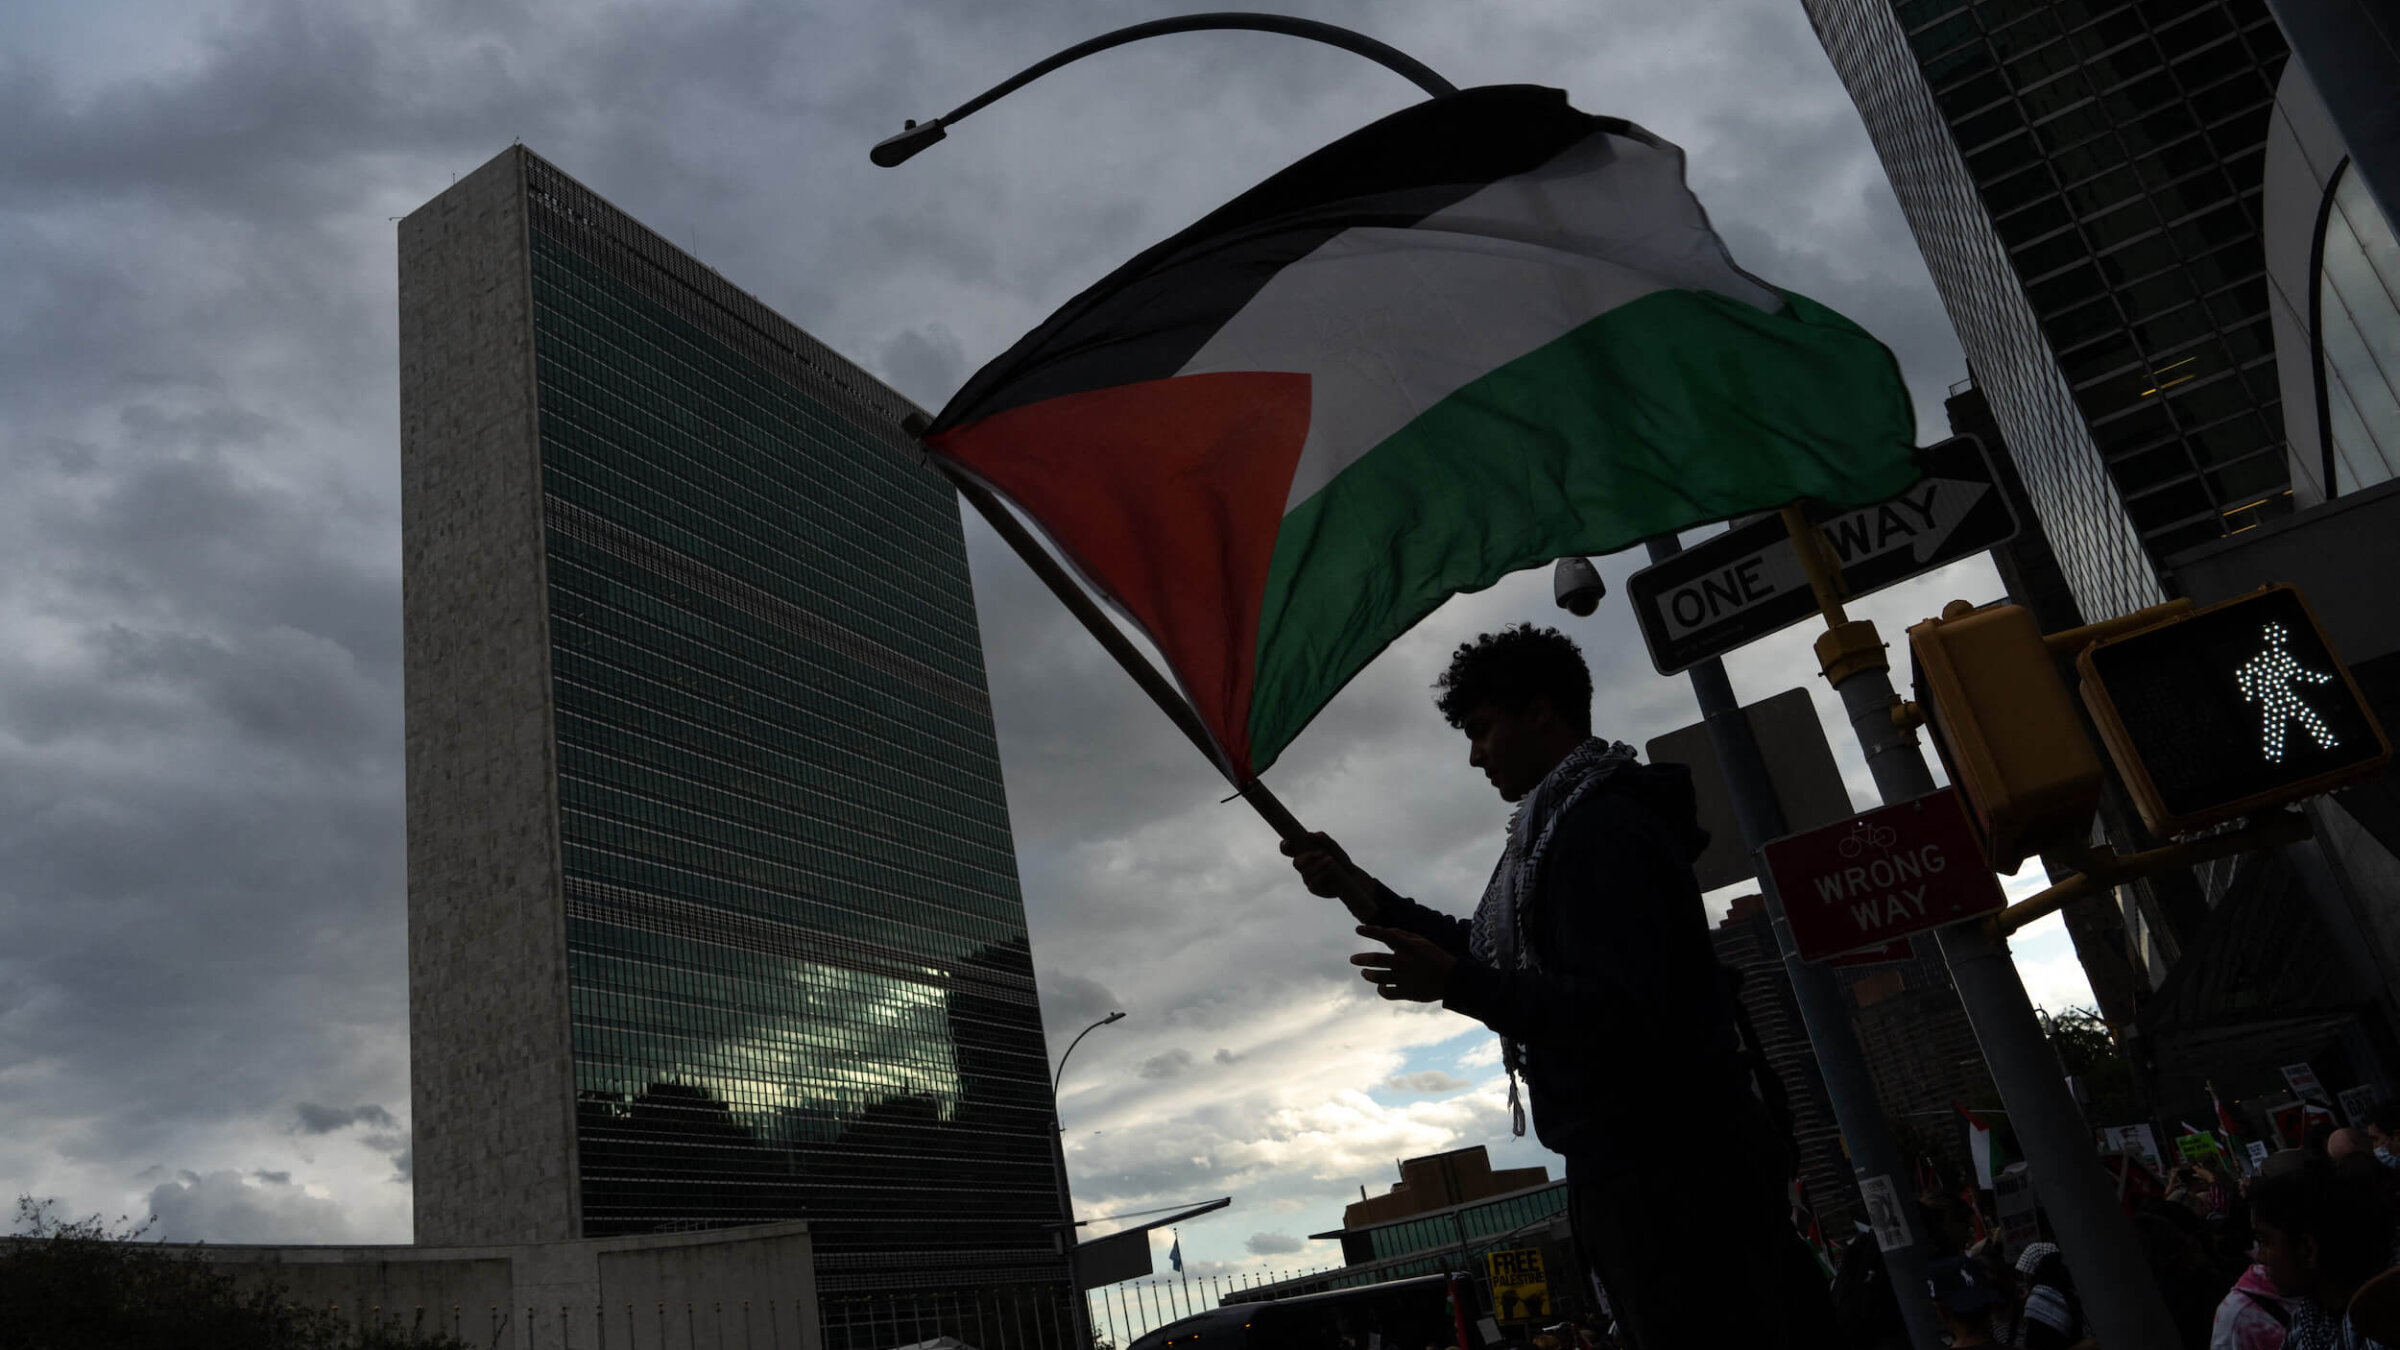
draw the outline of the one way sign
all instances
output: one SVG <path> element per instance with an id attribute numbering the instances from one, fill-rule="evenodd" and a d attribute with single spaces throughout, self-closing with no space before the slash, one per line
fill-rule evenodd
<path id="1" fill-rule="evenodd" d="M 1627 592 L 1658 672 L 1670 675 L 1816 614 L 1817 606 L 1781 518 L 1771 515 L 1738 526 L 1628 577 Z M 1918 483 L 1887 501 L 1848 511 L 1810 510 L 1840 561 L 1848 594 L 1862 596 L 2008 541 L 2019 526 L 1977 438 L 1962 435 L 1916 452 L 1925 475 Z"/>

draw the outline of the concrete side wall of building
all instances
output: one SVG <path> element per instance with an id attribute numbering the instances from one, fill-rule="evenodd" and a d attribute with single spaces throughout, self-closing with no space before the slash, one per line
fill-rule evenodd
<path id="1" fill-rule="evenodd" d="M 819 1350 L 821 1343 L 810 1237 L 804 1221 L 716 1231 L 488 1247 L 203 1247 L 192 1249 L 249 1285 L 279 1284 L 293 1304 L 336 1309 L 348 1320 L 449 1334 L 491 1350 L 555 1350 L 602 1345 L 634 1350 L 682 1350 L 745 1346 Z"/>
<path id="2" fill-rule="evenodd" d="M 412 1090 L 416 1239 L 427 1244 L 556 1242 L 578 1237 L 570 1050 L 529 264 L 521 151 L 511 148 L 405 219 L 398 231 Z"/>
<path id="3" fill-rule="evenodd" d="M 2348 153 L 2330 116 L 2300 61 L 2290 61 L 2281 75 L 2264 158 L 2264 186 L 2259 202 L 2287 455 L 2296 506 L 2305 508 L 2321 504 L 2329 497 L 2322 470 L 2322 432 L 2316 400 L 2317 355 L 2311 329 L 2311 297 L 2318 284 L 2317 219 L 2326 183 Z"/>
<path id="4" fill-rule="evenodd" d="M 2180 591 L 2201 606 L 2233 598 L 2268 583 L 2285 582 L 2301 588 L 2344 662 L 2354 667 L 2400 650 L 2400 606 L 2393 605 L 2387 583 L 2400 569 L 2400 479 L 2337 498 L 2332 502 L 2177 556 L 2171 563 Z"/>

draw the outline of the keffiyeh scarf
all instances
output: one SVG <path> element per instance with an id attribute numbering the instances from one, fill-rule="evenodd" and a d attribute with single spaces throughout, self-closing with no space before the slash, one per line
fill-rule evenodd
<path id="1" fill-rule="evenodd" d="M 1538 961 L 1524 935 L 1524 910 L 1540 881 L 1542 863 L 1558 821 L 1595 787 L 1636 760 L 1636 752 L 1627 744 L 1588 737 L 1555 766 L 1518 805 L 1509 822 L 1505 847 L 1470 923 L 1469 952 L 1475 959 L 1505 972 L 1538 969 Z M 1523 1064 L 1522 1046 L 1502 1038 L 1503 1062 L 1509 1074 L 1512 1129 L 1520 1137 L 1526 1132 L 1526 1117 L 1519 1097 L 1518 1076 Z"/>

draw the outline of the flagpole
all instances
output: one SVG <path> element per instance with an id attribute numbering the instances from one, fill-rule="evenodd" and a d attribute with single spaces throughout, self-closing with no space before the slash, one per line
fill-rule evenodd
<path id="1" fill-rule="evenodd" d="M 1143 690 L 1155 704 L 1227 778 L 1241 798 L 1285 841 L 1305 839 L 1308 831 L 1259 779 L 1235 781 L 1211 733 L 1181 692 L 1144 656 L 1081 586 L 1016 517 L 985 486 L 956 471 L 936 455 L 925 457 L 943 475 Z"/>

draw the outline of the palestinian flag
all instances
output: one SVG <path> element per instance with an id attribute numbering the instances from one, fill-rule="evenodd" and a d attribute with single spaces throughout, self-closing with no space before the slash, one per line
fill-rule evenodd
<path id="1" fill-rule="evenodd" d="M 1836 1275 L 1838 1266 L 1813 1205 L 1809 1199 L 1804 1178 L 1794 1178 L 1788 1184 L 1791 1223 L 1819 1265 L 1823 1277 L 1829 1280 Z"/>
<path id="2" fill-rule="evenodd" d="M 2005 1170 L 2008 1165 L 2017 1160 L 1999 1133 L 1974 1112 L 1954 1103 L 1954 1108 L 1963 1119 L 1967 1129 L 1969 1153 L 1973 1161 L 1978 1189 L 1993 1189 L 1995 1177 Z"/>
<path id="3" fill-rule="evenodd" d="M 1888 497 L 1915 481 L 1913 410 L 1891 353 L 1845 318 L 1739 270 L 1684 182 L 1682 152 L 1632 124 L 1574 111 L 1558 90 L 1509 85 L 1468 90 L 1403 110 L 1314 153 L 1102 279 L 977 374 L 926 430 L 927 450 L 1027 513 L 1073 565 L 1155 643 L 1214 736 L 1225 770 L 1238 784 L 1261 772 L 1356 672 L 1445 598 L 1564 555 L 1614 552 L 1646 537 L 1808 498 L 1855 506 Z"/>
<path id="4" fill-rule="evenodd" d="M 2246 1175 L 2251 1170 L 2246 1147 L 2246 1138 L 2243 1130 L 2210 1081 L 2205 1083 L 2216 1117 L 2219 1132 L 2224 1142 L 2224 1149 L 2236 1168 Z"/>

